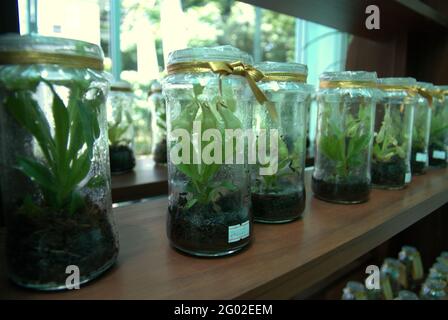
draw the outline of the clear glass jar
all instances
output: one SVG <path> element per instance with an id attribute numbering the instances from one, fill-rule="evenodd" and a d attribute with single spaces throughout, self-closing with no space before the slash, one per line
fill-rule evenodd
<path id="1" fill-rule="evenodd" d="M 107 107 L 108 129 L 109 145 L 110 167 L 112 174 L 120 174 L 128 172 L 134 168 L 136 163 L 134 149 L 134 126 L 131 113 L 133 108 L 135 96 L 129 83 L 121 81 L 112 83 L 108 99 Z"/>
<path id="2" fill-rule="evenodd" d="M 251 64 L 251 56 L 231 46 L 220 47 L 197 48 L 175 51 L 169 55 L 168 68 L 169 75 L 163 81 L 163 91 L 167 107 L 169 193 L 169 203 L 167 225 L 167 233 L 172 245 L 178 249 L 193 255 L 206 256 L 217 256 L 230 254 L 239 250 L 250 243 L 252 231 L 252 220 L 250 212 L 249 185 L 249 170 L 246 157 L 237 162 L 233 159 L 224 159 L 225 152 L 213 159 L 211 147 L 217 144 L 216 153 L 220 150 L 221 142 L 225 141 L 224 130 L 245 130 L 251 128 L 252 120 L 252 93 L 245 77 L 238 75 L 226 75 L 211 71 L 210 62 L 217 62 L 220 66 L 237 61 L 247 64 Z M 236 155 L 236 148 L 226 148 L 232 157 Z M 178 137 L 178 132 L 185 133 L 186 139 Z M 181 149 L 181 142 L 188 141 L 185 147 Z M 239 142 L 238 138 L 233 138 L 234 146 Z M 206 67 L 194 67 L 202 62 Z M 213 135 L 206 138 L 207 131 Z M 182 67 L 186 64 L 193 67 Z M 229 135 L 227 140 L 233 139 Z"/>
<path id="3" fill-rule="evenodd" d="M 160 164 L 167 164 L 167 130 L 166 113 L 166 109 L 165 100 L 162 94 L 162 88 L 159 82 L 155 81 L 151 86 L 151 92 L 149 97 L 149 101 L 151 110 L 152 117 L 152 123 L 151 125 L 154 139 L 153 144 L 153 148 L 152 152 L 155 163 Z"/>
<path id="4" fill-rule="evenodd" d="M 436 280 L 431 279 L 426 281 L 425 282 L 422 286 L 420 293 L 420 298 L 423 300 L 446 300 L 448 299 L 446 291 L 446 281 Z"/>
<path id="5" fill-rule="evenodd" d="M 2 193 L 2 203 L 7 222 L 6 254 L 9 277 L 18 285 L 41 290 L 53 290 L 66 289 L 67 267 L 78 268 L 80 284 L 91 280 L 113 265 L 118 253 L 118 238 L 113 222 L 111 196 L 106 112 L 105 103 L 109 84 L 102 70 L 103 53 L 97 45 L 74 40 L 36 36 L 5 35 L 0 37 L 0 182 Z"/>
<path id="6" fill-rule="evenodd" d="M 433 100 L 433 103 L 429 144 L 429 164 L 430 166 L 443 168 L 447 166 L 448 160 L 448 86 L 435 86 L 436 91 L 441 91 Z"/>
<path id="7" fill-rule="evenodd" d="M 431 124 L 432 92 L 434 92 L 435 88 L 432 84 L 423 82 L 417 82 L 418 89 L 424 91 L 418 97 L 418 98 L 414 113 L 414 123 L 412 137 L 411 167 L 412 175 L 420 175 L 426 173 L 429 163 L 428 151 L 430 130 Z"/>
<path id="8" fill-rule="evenodd" d="M 384 276 L 389 278 L 389 282 L 393 293 L 393 296 L 397 296 L 400 290 L 404 289 L 408 289 L 408 286 L 406 273 L 406 269 L 405 265 L 398 260 L 393 258 L 386 258 L 383 263 L 381 267 L 381 274 Z"/>
<path id="9" fill-rule="evenodd" d="M 312 188 L 315 196 L 323 200 L 339 203 L 358 203 L 367 201 L 370 191 L 370 163 L 375 107 L 377 96 L 377 91 L 374 87 L 376 83 L 376 73 L 359 71 L 355 72 L 348 71 L 344 72 L 330 72 L 322 74 L 320 78 L 320 89 L 318 93 L 318 116 L 316 140 L 315 165 L 312 180 Z"/>
<path id="10" fill-rule="evenodd" d="M 446 282 L 448 282 L 448 265 L 445 264 L 440 262 L 436 262 L 431 268 L 429 272 L 428 279 L 431 279 L 442 280 Z"/>
<path id="11" fill-rule="evenodd" d="M 372 186 L 384 189 L 401 189 L 411 182 L 411 173 L 410 162 L 412 143 L 412 136 L 414 113 L 414 109 L 417 102 L 417 95 L 410 90 L 416 85 L 416 80 L 412 78 L 383 78 L 378 80 L 378 84 L 383 94 L 376 107 L 375 130 L 375 137 L 373 145 L 371 174 L 372 176 Z"/>
<path id="12" fill-rule="evenodd" d="M 394 299 L 397 300 L 419 300 L 418 296 L 413 292 L 411 291 L 405 290 L 401 290 L 398 294 L 397 298 Z"/>
<path id="13" fill-rule="evenodd" d="M 421 286 L 422 281 L 423 283 L 424 272 L 420 254 L 418 250 L 414 247 L 410 246 L 403 246 L 399 254 L 399 260 L 406 268 L 407 283 L 410 290 L 414 290 Z"/>
<path id="14" fill-rule="evenodd" d="M 368 300 L 368 298 L 367 291 L 365 287 L 362 283 L 355 281 L 349 281 L 343 289 L 342 300 Z"/>
<path id="15" fill-rule="evenodd" d="M 293 221 L 301 216 L 305 207 L 304 171 L 306 152 L 306 139 L 307 109 L 309 108 L 312 86 L 306 85 L 307 67 L 301 64 L 289 63 L 265 62 L 254 66 L 259 70 L 264 73 L 265 77 L 259 84 L 260 88 L 274 105 L 279 119 L 273 119 L 269 111 L 264 105 L 256 104 L 254 108 L 253 126 L 256 136 L 260 136 L 260 130 L 268 131 L 273 129 L 278 130 L 278 161 L 277 172 L 272 175 L 260 175 L 260 164 L 251 167 L 251 190 L 252 208 L 255 221 L 267 223 L 283 223 Z"/>

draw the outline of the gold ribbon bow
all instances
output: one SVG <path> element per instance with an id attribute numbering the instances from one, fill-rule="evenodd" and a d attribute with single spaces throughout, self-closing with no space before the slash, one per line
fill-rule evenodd
<path id="1" fill-rule="evenodd" d="M 167 66 L 168 75 L 176 73 L 193 73 L 212 72 L 221 75 L 236 75 L 243 76 L 247 81 L 255 97 L 260 104 L 265 104 L 273 120 L 277 120 L 278 116 L 273 103 L 269 101 L 265 95 L 257 85 L 256 82 L 260 81 L 264 77 L 263 73 L 250 65 L 245 64 L 240 61 L 232 62 L 231 63 L 223 61 L 211 61 L 207 62 L 181 62 L 172 64 Z"/>

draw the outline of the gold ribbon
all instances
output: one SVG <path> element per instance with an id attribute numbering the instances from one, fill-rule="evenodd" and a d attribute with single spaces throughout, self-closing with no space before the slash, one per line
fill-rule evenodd
<path id="1" fill-rule="evenodd" d="M 15 64 L 56 64 L 76 68 L 88 68 L 101 71 L 104 69 L 103 60 L 91 57 L 72 55 L 58 53 L 40 52 L 18 51 L 8 51 L 6 52 L 0 52 L 0 65 Z"/>
<path id="2" fill-rule="evenodd" d="M 119 87 L 115 86 L 111 86 L 110 89 L 111 91 L 118 92 L 133 93 L 132 88 Z"/>
<path id="3" fill-rule="evenodd" d="M 255 97 L 260 104 L 265 104 L 274 120 L 277 120 L 278 116 L 273 103 L 269 102 L 265 95 L 257 85 L 256 82 L 260 81 L 264 76 L 262 72 L 254 68 L 253 66 L 245 64 L 240 61 L 232 62 L 231 63 L 222 61 L 210 61 L 208 62 L 181 62 L 172 64 L 167 66 L 168 75 L 179 73 L 197 73 L 212 72 L 217 74 L 226 76 L 229 75 L 236 75 L 243 76 L 247 81 Z"/>
<path id="4" fill-rule="evenodd" d="M 375 82 L 369 81 L 349 81 L 345 80 L 337 81 L 333 81 L 321 80 L 319 86 L 322 89 L 343 88 L 376 88 L 377 86 Z"/>
<path id="5" fill-rule="evenodd" d="M 263 76 L 262 81 L 289 81 L 293 82 L 306 83 L 307 77 L 305 74 L 294 73 L 284 72 L 271 72 L 267 73 L 264 73 L 264 78 Z"/>

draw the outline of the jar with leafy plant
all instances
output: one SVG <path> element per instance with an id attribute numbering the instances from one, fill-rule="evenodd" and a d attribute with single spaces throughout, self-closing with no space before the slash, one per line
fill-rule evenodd
<path id="1" fill-rule="evenodd" d="M 134 131 L 133 120 L 131 114 L 134 102 L 134 97 L 131 86 L 126 82 L 121 81 L 112 83 L 108 99 L 107 114 L 108 112 L 108 128 L 109 146 L 110 166 L 112 174 L 121 174 L 131 171 L 136 165 L 133 146 L 134 138 Z"/>
<path id="2" fill-rule="evenodd" d="M 246 143 L 241 134 L 235 136 L 227 135 L 228 130 L 232 133 L 251 128 L 252 120 L 252 96 L 250 84 L 256 86 L 254 76 L 260 74 L 250 66 L 251 56 L 231 46 L 221 46 L 206 48 L 195 48 L 176 51 L 170 54 L 168 64 L 168 74 L 163 83 L 163 93 L 166 99 L 167 109 L 168 141 L 169 203 L 167 226 L 167 233 L 173 247 L 193 255 L 204 256 L 217 256 L 226 255 L 240 250 L 250 243 L 252 222 L 250 211 L 249 184 L 249 171 L 247 158 L 238 156 L 237 144 Z M 223 148 L 228 142 L 232 143 L 231 147 Z"/>
<path id="3" fill-rule="evenodd" d="M 151 110 L 152 117 L 152 123 L 151 125 L 154 138 L 153 146 L 154 146 L 152 153 L 155 163 L 160 164 L 167 164 L 167 134 L 166 111 L 166 107 L 165 100 L 162 94 L 162 88 L 159 82 L 155 81 L 151 86 L 151 92 L 149 97 L 149 101 Z"/>
<path id="4" fill-rule="evenodd" d="M 260 164 L 252 166 L 251 175 L 251 191 L 252 207 L 255 221 L 267 223 L 283 223 L 293 221 L 301 216 L 305 207 L 304 169 L 306 153 L 306 136 L 307 110 L 309 106 L 312 86 L 306 85 L 307 67 L 301 64 L 289 63 L 263 62 L 255 67 L 264 73 L 264 79 L 258 84 L 266 95 L 269 101 L 273 103 L 279 116 L 278 119 L 273 119 L 265 106 L 258 104 L 254 106 L 253 128 L 258 137 L 261 129 L 267 132 L 273 129 L 278 130 L 278 160 L 277 173 L 270 175 L 260 175 Z"/>
<path id="5" fill-rule="evenodd" d="M 103 54 L 99 46 L 79 41 L 49 37 L 5 35 L 0 38 L 0 185 L 3 210 L 6 214 L 7 227 L 6 248 L 8 275 L 17 284 L 38 290 L 55 290 L 66 289 L 67 266 L 78 267 L 80 284 L 91 280 L 113 265 L 118 253 L 118 238 L 114 227 L 111 207 L 110 178 L 108 163 L 107 123 L 105 106 L 108 83 L 102 71 Z"/>
<path id="6" fill-rule="evenodd" d="M 376 188 L 391 189 L 400 189 L 405 187 L 411 180 L 411 171 L 410 162 L 412 143 L 412 135 L 414 116 L 414 110 L 418 96 L 415 91 L 416 84 L 416 80 L 412 78 L 383 78 L 378 80 L 378 86 L 383 92 L 382 97 L 378 102 L 376 108 L 375 134 L 372 157 L 372 183 Z"/>
<path id="7" fill-rule="evenodd" d="M 312 186 L 315 196 L 323 200 L 339 203 L 358 203 L 367 201 L 370 191 L 370 161 L 372 142 L 375 105 L 377 97 L 377 90 L 373 88 L 376 84 L 376 73 L 360 71 L 355 72 L 348 71 L 344 72 L 328 72 L 321 75 L 320 80 L 320 89 L 317 96 L 318 102 L 318 117 L 316 141 L 315 166 L 312 179 Z"/>
<path id="8" fill-rule="evenodd" d="M 411 168 L 412 175 L 420 175 L 426 173 L 429 159 L 428 155 L 429 139 L 431 123 L 431 115 L 434 87 L 432 84 L 418 81 L 417 86 L 419 94 L 414 113 L 414 123 L 412 137 Z"/>
<path id="9" fill-rule="evenodd" d="M 433 100 L 433 104 L 431 120 L 431 125 L 429 143 L 429 165 L 435 167 L 439 167 L 443 168 L 447 166 L 448 160 L 448 86 L 436 86 L 434 91 L 438 92 Z"/>

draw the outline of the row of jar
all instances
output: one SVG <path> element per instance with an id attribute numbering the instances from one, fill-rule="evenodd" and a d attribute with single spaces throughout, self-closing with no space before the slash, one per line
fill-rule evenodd
<path id="1" fill-rule="evenodd" d="M 398 255 L 398 259 L 394 258 L 386 258 L 381 267 L 379 275 L 372 273 L 370 277 L 365 281 L 365 285 L 357 281 L 349 281 L 343 289 L 342 300 L 403 300 L 448 300 L 448 252 L 442 252 L 427 273 L 425 279 L 425 274 L 420 254 L 416 248 L 411 246 L 403 246 Z"/>
<path id="2" fill-rule="evenodd" d="M 302 215 L 305 205 L 304 169 L 306 150 L 307 111 L 314 88 L 306 83 L 307 67 L 303 64 L 266 62 L 252 66 L 250 56 L 234 48 L 226 47 L 185 49 L 174 52 L 169 56 L 168 74 L 163 83 L 163 93 L 166 99 L 168 124 L 169 182 L 168 235 L 173 246 L 190 254 L 210 256 L 230 254 L 250 243 L 252 214 L 255 222 L 270 223 L 283 223 L 295 220 Z M 320 78 L 320 87 L 317 93 L 318 106 L 315 165 L 312 177 L 312 187 L 315 197 L 335 203 L 360 203 L 368 200 L 371 186 L 389 189 L 401 189 L 411 182 L 411 163 L 414 174 L 423 174 L 428 165 L 443 166 L 447 165 L 448 109 L 444 94 L 447 87 L 438 87 L 409 78 L 393 78 L 377 79 L 375 72 L 325 72 Z M 247 143 L 249 150 L 241 162 L 227 161 L 238 158 L 238 150 L 223 148 L 226 162 L 218 163 L 216 141 L 231 141 Z M 258 156 L 257 161 L 252 162 L 251 146 L 257 147 Z M 248 129 L 257 142 L 253 143 L 242 132 Z M 183 148 L 185 136 L 196 137 Z M 236 131 L 235 138 L 227 136 L 227 130 Z M 217 134 L 207 134 L 206 129 L 216 129 Z M 273 162 L 275 172 L 267 173 Z M 276 147 L 269 143 L 276 140 Z M 177 133 L 181 129 L 186 135 Z"/>
<path id="3" fill-rule="evenodd" d="M 71 265 L 79 267 L 81 283 L 91 280 L 113 265 L 118 253 L 118 236 L 113 222 L 110 183 L 109 149 L 106 104 L 109 82 L 103 70 L 103 54 L 99 46 L 75 40 L 36 36 L 2 35 L 0 39 L 0 187 L 1 208 L 7 225 L 6 250 L 8 276 L 20 285 L 43 290 L 64 289 L 66 285 L 66 268 Z M 252 237 L 252 215 L 258 221 L 279 223 L 299 218 L 304 208 L 305 191 L 303 180 L 305 149 L 306 113 L 312 88 L 306 85 L 306 66 L 298 64 L 262 63 L 254 69 L 250 56 L 233 47 L 198 48 L 176 51 L 169 55 L 168 74 L 162 85 L 167 105 L 166 114 L 168 138 L 169 202 L 167 220 L 167 232 L 173 247 L 195 255 L 216 256 L 231 254 L 245 247 Z M 319 160 L 322 133 L 318 132 L 318 150 L 314 178 L 330 176 L 336 186 L 344 177 L 369 179 L 370 151 L 372 147 L 375 103 L 369 87 L 375 84 L 374 74 L 343 73 L 329 76 L 350 78 L 322 78 L 324 86 L 345 85 L 351 88 L 323 88 L 320 94 L 319 129 L 325 116 L 343 121 L 327 121 L 326 132 L 336 127 L 332 137 L 343 138 L 333 143 L 327 139 L 328 161 Z M 261 152 L 263 160 L 250 165 L 252 156 L 240 153 L 239 144 L 250 145 Z M 398 109 L 404 119 L 412 118 L 411 106 L 404 103 Z M 242 129 L 249 129 L 254 138 L 250 143 L 240 138 Z M 209 157 L 201 158 L 197 151 L 202 149 Z M 390 138 L 393 145 L 399 145 L 398 137 Z M 201 127 L 206 135 L 198 140 Z M 215 161 L 221 154 L 225 161 Z M 321 175 L 324 168 L 329 174 Z M 385 157 L 394 158 L 389 152 Z"/>

